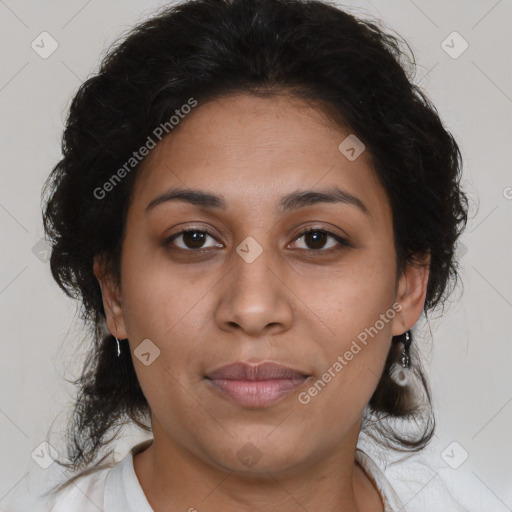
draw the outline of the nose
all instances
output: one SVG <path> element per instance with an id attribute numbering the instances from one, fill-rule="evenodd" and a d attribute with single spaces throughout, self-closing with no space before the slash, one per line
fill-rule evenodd
<path id="1" fill-rule="evenodd" d="M 241 330 L 248 335 L 256 337 L 284 332 L 291 328 L 293 320 L 293 309 L 292 305 L 293 295 L 286 283 L 286 262 L 276 262 L 268 250 L 264 250 L 253 262 L 247 262 L 237 254 L 234 255 L 234 266 L 223 281 L 223 286 L 219 288 L 220 298 L 216 312 L 216 320 L 220 328 L 226 331 Z"/>

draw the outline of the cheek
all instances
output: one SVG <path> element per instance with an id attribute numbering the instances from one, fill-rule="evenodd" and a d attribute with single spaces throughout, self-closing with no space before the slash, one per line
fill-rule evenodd
<path id="1" fill-rule="evenodd" d="M 201 378 L 190 370 L 197 366 L 197 358 L 204 348 L 204 324 L 212 318 L 207 295 L 216 281 L 204 271 L 204 279 L 198 279 L 198 271 L 191 276 L 191 271 L 186 272 L 178 270 L 162 258 L 157 258 L 145 251 L 142 244 L 128 244 L 123 262 L 122 275 L 123 314 L 136 372 L 142 387 L 150 399 L 160 394 L 160 382 L 163 389 L 176 395 L 180 393 L 175 380 L 192 385 Z M 158 355 L 152 364 L 146 367 L 137 357 L 137 349 L 143 341 L 148 339 L 158 348 L 154 350 Z"/>
<path id="2" fill-rule="evenodd" d="M 297 294 L 307 298 L 307 305 L 313 309 L 317 317 L 321 320 L 331 336 L 345 343 L 366 329 L 374 325 L 381 315 L 386 313 L 393 304 L 395 297 L 395 277 L 393 252 L 382 249 L 379 251 L 375 248 L 365 248 L 355 252 L 344 260 L 342 264 L 327 271 L 322 268 L 309 270 L 309 280 L 296 283 Z M 337 349 L 343 348 L 334 344 Z"/>
<path id="3" fill-rule="evenodd" d="M 389 269 L 393 268 L 394 262 L 393 258 L 376 257 L 368 253 L 366 258 L 361 257 L 360 261 L 361 267 L 340 270 L 337 274 L 333 274 L 323 288 L 309 286 L 310 296 L 316 301 L 315 314 L 321 318 L 318 328 L 323 334 L 317 338 L 322 356 L 322 374 L 317 376 L 321 382 L 311 387 L 303 397 L 303 403 L 309 401 L 312 409 L 332 408 L 332 413 L 343 415 L 350 411 L 356 415 L 365 407 L 377 385 L 390 347 L 392 326 L 399 309 L 394 302 L 395 276 Z"/>
<path id="4" fill-rule="evenodd" d="M 135 236 L 131 237 L 127 236 L 123 249 L 122 272 L 122 279 L 123 315 L 128 332 L 132 338 L 155 338 L 155 342 L 163 342 L 163 338 L 180 328 L 180 320 L 186 320 L 188 315 L 200 301 L 203 294 L 203 288 L 197 279 L 193 280 L 188 279 L 182 270 L 171 264 L 170 260 L 162 254 L 162 250 L 152 246 L 143 240 L 138 241 Z"/>
<path id="5" fill-rule="evenodd" d="M 335 438 L 343 434 L 345 428 L 352 425 L 360 419 L 378 384 L 390 346 L 389 322 L 379 333 L 370 329 L 364 330 L 355 329 L 351 333 L 347 332 L 323 347 L 326 363 L 320 374 L 316 375 L 307 388 L 296 397 L 307 429 L 313 430 L 317 428 L 319 419 L 330 418 L 330 422 L 324 422 L 324 434 L 326 438 Z"/>

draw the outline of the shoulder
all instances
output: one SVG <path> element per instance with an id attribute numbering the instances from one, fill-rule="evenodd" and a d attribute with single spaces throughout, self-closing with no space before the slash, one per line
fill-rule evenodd
<path id="1" fill-rule="evenodd" d="M 466 508 L 454 498 L 441 475 L 441 471 L 430 464 L 428 456 L 421 452 L 399 457 L 390 453 L 373 450 L 369 447 L 361 448 L 357 447 L 356 458 L 372 479 L 379 490 L 387 507 L 386 512 L 404 511 L 411 512 L 424 512 L 431 509 L 433 503 L 436 503 L 436 512 L 469 512 Z"/>
<path id="2" fill-rule="evenodd" d="M 104 498 L 106 481 L 109 474 L 119 463 L 114 466 L 97 469 L 87 474 L 83 474 L 70 483 L 63 489 L 47 496 L 47 492 L 37 498 L 36 509 L 39 512 L 97 512 L 104 509 Z"/>
<path id="3" fill-rule="evenodd" d="M 133 455 L 150 444 L 151 440 L 146 440 L 128 450 L 127 454 L 119 459 L 115 457 L 97 467 L 92 467 L 76 475 L 65 471 L 60 467 L 52 465 L 53 469 L 46 469 L 21 484 L 18 492 L 9 503 L 8 509 L 0 508 L 1 512 L 25 512 L 29 510 L 33 512 L 126 512 L 130 511 L 145 512 L 153 511 L 146 499 L 137 479 L 133 466 Z"/>
<path id="4" fill-rule="evenodd" d="M 112 467 L 102 467 L 77 476 L 71 483 L 60 490 L 57 488 L 74 476 L 65 471 L 60 466 L 42 471 L 29 471 L 26 476 L 9 498 L 1 503 L 0 510 L 4 512 L 25 512 L 29 510 L 33 512 L 96 512 L 103 509 L 103 499 L 106 479 Z"/>

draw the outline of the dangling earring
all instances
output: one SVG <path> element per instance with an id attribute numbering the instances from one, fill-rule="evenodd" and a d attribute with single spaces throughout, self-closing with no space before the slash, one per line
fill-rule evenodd
<path id="1" fill-rule="evenodd" d="M 393 363 L 390 369 L 390 376 L 395 383 L 401 386 L 405 386 L 409 383 L 411 374 L 410 365 L 409 349 L 410 339 L 411 341 L 410 331 L 405 331 L 405 341 L 401 342 L 402 348 L 401 361 L 401 365 L 397 362 Z"/>
<path id="2" fill-rule="evenodd" d="M 117 344 L 117 357 L 120 357 L 120 351 L 121 353 L 120 347 L 120 343 L 118 339 L 114 336 L 116 340 Z"/>

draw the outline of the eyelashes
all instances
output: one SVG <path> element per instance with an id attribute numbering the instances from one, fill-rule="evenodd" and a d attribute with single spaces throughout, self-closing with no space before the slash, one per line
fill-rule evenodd
<path id="1" fill-rule="evenodd" d="M 346 239 L 327 230 L 319 228 L 310 228 L 300 233 L 295 239 L 295 241 L 299 240 L 305 236 L 313 234 L 317 235 L 320 234 L 324 237 L 319 240 L 329 239 L 329 238 L 333 239 L 336 245 L 333 248 L 332 246 L 327 249 L 321 248 L 311 249 L 307 248 L 303 250 L 315 252 L 329 252 L 332 250 L 337 250 L 341 249 L 345 247 L 350 247 L 350 243 Z"/>
<path id="2" fill-rule="evenodd" d="M 173 247 L 174 241 L 181 236 L 187 236 L 194 233 L 200 233 L 215 239 L 215 235 L 214 235 L 209 231 L 203 228 L 201 229 L 192 228 L 188 228 L 177 233 L 168 238 L 165 242 L 165 245 Z M 183 247 L 177 247 L 177 248 L 185 251 L 194 252 L 198 252 L 205 249 L 202 247 L 195 248 Z M 204 237 L 195 240 L 196 244 L 206 237 L 202 236 Z"/>
<path id="3" fill-rule="evenodd" d="M 209 236 L 216 241 L 216 236 L 208 230 L 204 228 L 188 228 L 177 233 L 168 238 L 164 241 L 164 245 L 174 250 L 180 250 L 185 252 L 198 253 L 208 252 L 215 247 L 221 248 L 222 244 L 218 243 L 208 247 L 201 246 Z M 299 250 L 311 253 L 330 253 L 348 247 L 352 247 L 348 240 L 325 229 L 321 228 L 310 228 L 303 231 L 293 238 L 295 243 L 307 235 L 313 236 L 313 242 L 322 244 L 330 239 L 334 240 L 334 244 L 327 248 L 322 247 L 313 249 L 306 247 Z M 176 245 L 176 241 L 181 238 L 182 246 Z M 191 243 L 193 247 L 186 246 Z"/>

